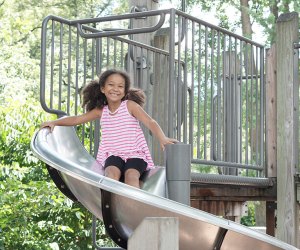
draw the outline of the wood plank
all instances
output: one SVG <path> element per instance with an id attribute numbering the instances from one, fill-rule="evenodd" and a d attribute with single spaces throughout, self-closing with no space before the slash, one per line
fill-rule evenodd
<path id="1" fill-rule="evenodd" d="M 164 250 L 168 249 L 177 250 L 179 249 L 179 225 L 178 218 L 170 217 L 149 217 L 144 219 L 141 223 L 135 230 L 131 236 L 128 241 L 128 250 L 151 250 L 155 249 L 160 250 Z"/>
<path id="2" fill-rule="evenodd" d="M 267 50 L 266 59 L 266 145 L 267 143 L 266 152 L 267 176 L 270 177 L 276 177 L 277 173 L 277 102 L 276 95 L 277 91 L 276 82 L 276 55 L 275 44 L 269 49 Z"/>
<path id="3" fill-rule="evenodd" d="M 257 201 L 261 200 L 268 201 L 276 201 L 276 184 L 268 188 L 246 187 L 240 186 L 222 185 L 204 184 L 206 185 L 195 184 L 191 184 L 191 205 L 193 200 L 207 200 L 211 201 L 215 200 L 230 201 Z"/>
<path id="4" fill-rule="evenodd" d="M 299 18 L 298 13 L 294 12 L 280 15 L 276 24 L 276 54 L 277 62 L 276 66 L 277 70 L 277 156 L 277 192 L 278 196 L 277 203 L 277 224 L 278 222 L 277 238 L 290 244 L 295 246 L 300 247 L 299 237 L 300 233 L 299 222 L 299 204 L 296 200 L 295 189 L 295 172 L 298 166 L 298 156 L 299 152 L 298 141 L 298 122 L 299 116 L 298 112 L 299 82 L 294 82 L 294 51 L 293 44 L 299 42 Z"/>

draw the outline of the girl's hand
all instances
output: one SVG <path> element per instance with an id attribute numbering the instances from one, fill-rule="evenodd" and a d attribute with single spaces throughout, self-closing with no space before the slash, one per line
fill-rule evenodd
<path id="1" fill-rule="evenodd" d="M 164 138 L 160 140 L 160 144 L 163 151 L 165 150 L 165 145 L 169 144 L 173 144 L 178 142 L 178 140 L 172 138 L 164 137 Z"/>
<path id="2" fill-rule="evenodd" d="M 41 125 L 41 129 L 47 127 L 51 128 L 50 129 L 50 132 L 52 132 L 55 126 L 54 122 L 52 121 L 46 121 L 48 122 L 43 122 Z"/>

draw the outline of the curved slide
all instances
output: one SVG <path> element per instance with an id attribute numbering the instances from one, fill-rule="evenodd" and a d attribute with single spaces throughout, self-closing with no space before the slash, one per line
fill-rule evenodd
<path id="1" fill-rule="evenodd" d="M 127 241 L 137 226 L 147 217 L 176 217 L 179 221 L 179 247 L 181 250 L 200 249 L 245 250 L 298 249 L 275 238 L 253 230 L 231 221 L 224 219 L 165 198 L 166 194 L 165 171 L 163 167 L 158 167 L 148 172 L 142 178 L 141 189 L 137 189 L 104 176 L 102 168 L 86 150 L 79 140 L 73 127 L 56 127 L 51 134 L 47 128 L 37 131 L 31 141 L 31 149 L 39 159 L 46 163 L 50 174 L 59 189 L 70 198 L 80 202 L 93 214 L 99 219 L 103 220 L 109 235 L 120 247 L 127 248 Z"/>

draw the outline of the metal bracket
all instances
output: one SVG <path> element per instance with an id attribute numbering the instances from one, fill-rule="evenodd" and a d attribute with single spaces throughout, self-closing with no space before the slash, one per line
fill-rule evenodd
<path id="1" fill-rule="evenodd" d="M 148 11 L 148 10 L 147 6 L 132 6 L 131 9 L 130 13 L 131 11 L 131 13 L 142 12 Z M 135 17 L 135 19 L 144 19 L 148 18 L 145 16 L 141 16 L 143 17 Z"/>
<path id="2" fill-rule="evenodd" d="M 143 57 L 137 57 L 136 60 L 137 68 L 139 69 L 143 69 L 147 68 L 147 60 L 145 56 L 141 56 Z"/>

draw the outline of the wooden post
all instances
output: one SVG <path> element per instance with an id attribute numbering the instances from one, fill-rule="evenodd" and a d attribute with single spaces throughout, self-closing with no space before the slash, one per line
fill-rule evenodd
<path id="1" fill-rule="evenodd" d="M 275 44 L 269 49 L 267 50 L 266 55 L 266 145 L 267 143 L 266 152 L 267 177 L 276 177 L 277 171 L 277 161 L 276 163 L 277 157 L 277 101 L 276 97 L 277 93 L 276 76 L 276 57 Z"/>
<path id="2" fill-rule="evenodd" d="M 169 79 L 168 70 L 166 70 L 169 64 L 168 57 L 161 54 L 157 53 L 154 58 L 153 73 L 153 117 L 159 124 L 166 135 L 168 134 L 169 98 L 169 85 L 168 87 Z M 169 28 L 162 28 L 156 32 L 154 38 L 154 47 L 169 51 L 169 36 L 170 32 Z M 164 165 L 164 155 L 162 152 L 158 141 L 153 142 L 153 160 L 159 165 Z"/>
<path id="3" fill-rule="evenodd" d="M 236 136 L 240 136 L 238 131 L 241 126 L 239 123 L 240 119 L 240 114 L 239 105 L 240 99 L 234 98 L 238 96 L 240 86 L 239 82 L 237 78 L 237 72 L 241 72 L 239 66 L 240 66 L 239 59 L 236 55 L 236 51 L 225 51 L 223 55 L 224 59 L 223 71 L 226 76 L 224 84 L 225 106 L 224 122 L 225 132 L 225 150 L 224 155 L 225 161 L 229 161 L 236 162 L 240 159 L 239 150 L 240 145 L 236 142 L 241 140 L 237 140 Z M 223 170 L 224 174 L 229 175 L 237 175 L 237 168 L 229 168 L 225 167 Z"/>
<path id="4" fill-rule="evenodd" d="M 142 49 L 132 46 L 129 53 L 131 58 L 131 64 L 129 68 L 130 73 L 132 77 L 135 81 L 134 83 L 135 87 L 141 88 L 145 93 L 147 98 L 146 99 L 147 103 L 145 109 L 150 116 L 154 116 L 153 99 L 154 96 L 153 91 L 152 79 L 151 78 L 153 74 L 153 53 L 145 49 Z M 158 9 L 158 2 L 153 0 L 129 0 L 130 12 L 138 12 L 154 10 Z M 144 129 L 142 126 L 149 147 L 152 154 L 155 165 L 161 165 L 163 161 L 162 160 L 158 161 L 155 153 L 159 151 L 162 156 L 161 150 L 159 144 L 153 138 L 148 129 Z M 131 28 L 141 28 L 150 27 L 156 25 L 159 18 L 159 16 L 149 16 L 145 18 L 139 18 L 131 20 Z M 146 33 L 136 34 L 130 36 L 133 41 L 139 42 L 146 45 L 152 45 L 154 37 L 154 32 L 150 33 Z M 134 61 L 140 61 L 140 65 L 138 68 Z M 159 157 L 163 160 L 163 156 Z"/>
<path id="5" fill-rule="evenodd" d="M 276 228 L 275 221 L 275 212 L 276 206 L 275 202 L 271 201 L 266 201 L 266 234 L 273 236 L 275 236 L 275 226 Z"/>
<path id="6" fill-rule="evenodd" d="M 179 239 L 178 218 L 168 217 L 150 217 L 144 219 L 140 225 L 139 225 L 131 236 L 128 241 L 128 250 L 168 250 L 166 249 L 179 250 Z"/>
<path id="7" fill-rule="evenodd" d="M 297 78 L 294 82 L 294 43 L 299 43 L 299 18 L 298 13 L 294 12 L 280 15 L 276 24 L 276 35 L 277 81 L 277 171 L 277 236 L 279 239 L 300 248 L 299 240 L 300 236 L 299 221 L 299 213 L 300 209 L 299 204 L 296 199 L 296 193 L 295 176 L 298 166 L 298 156 L 299 152 L 298 139 L 298 122 L 299 116 L 298 111 L 299 83 Z"/>

